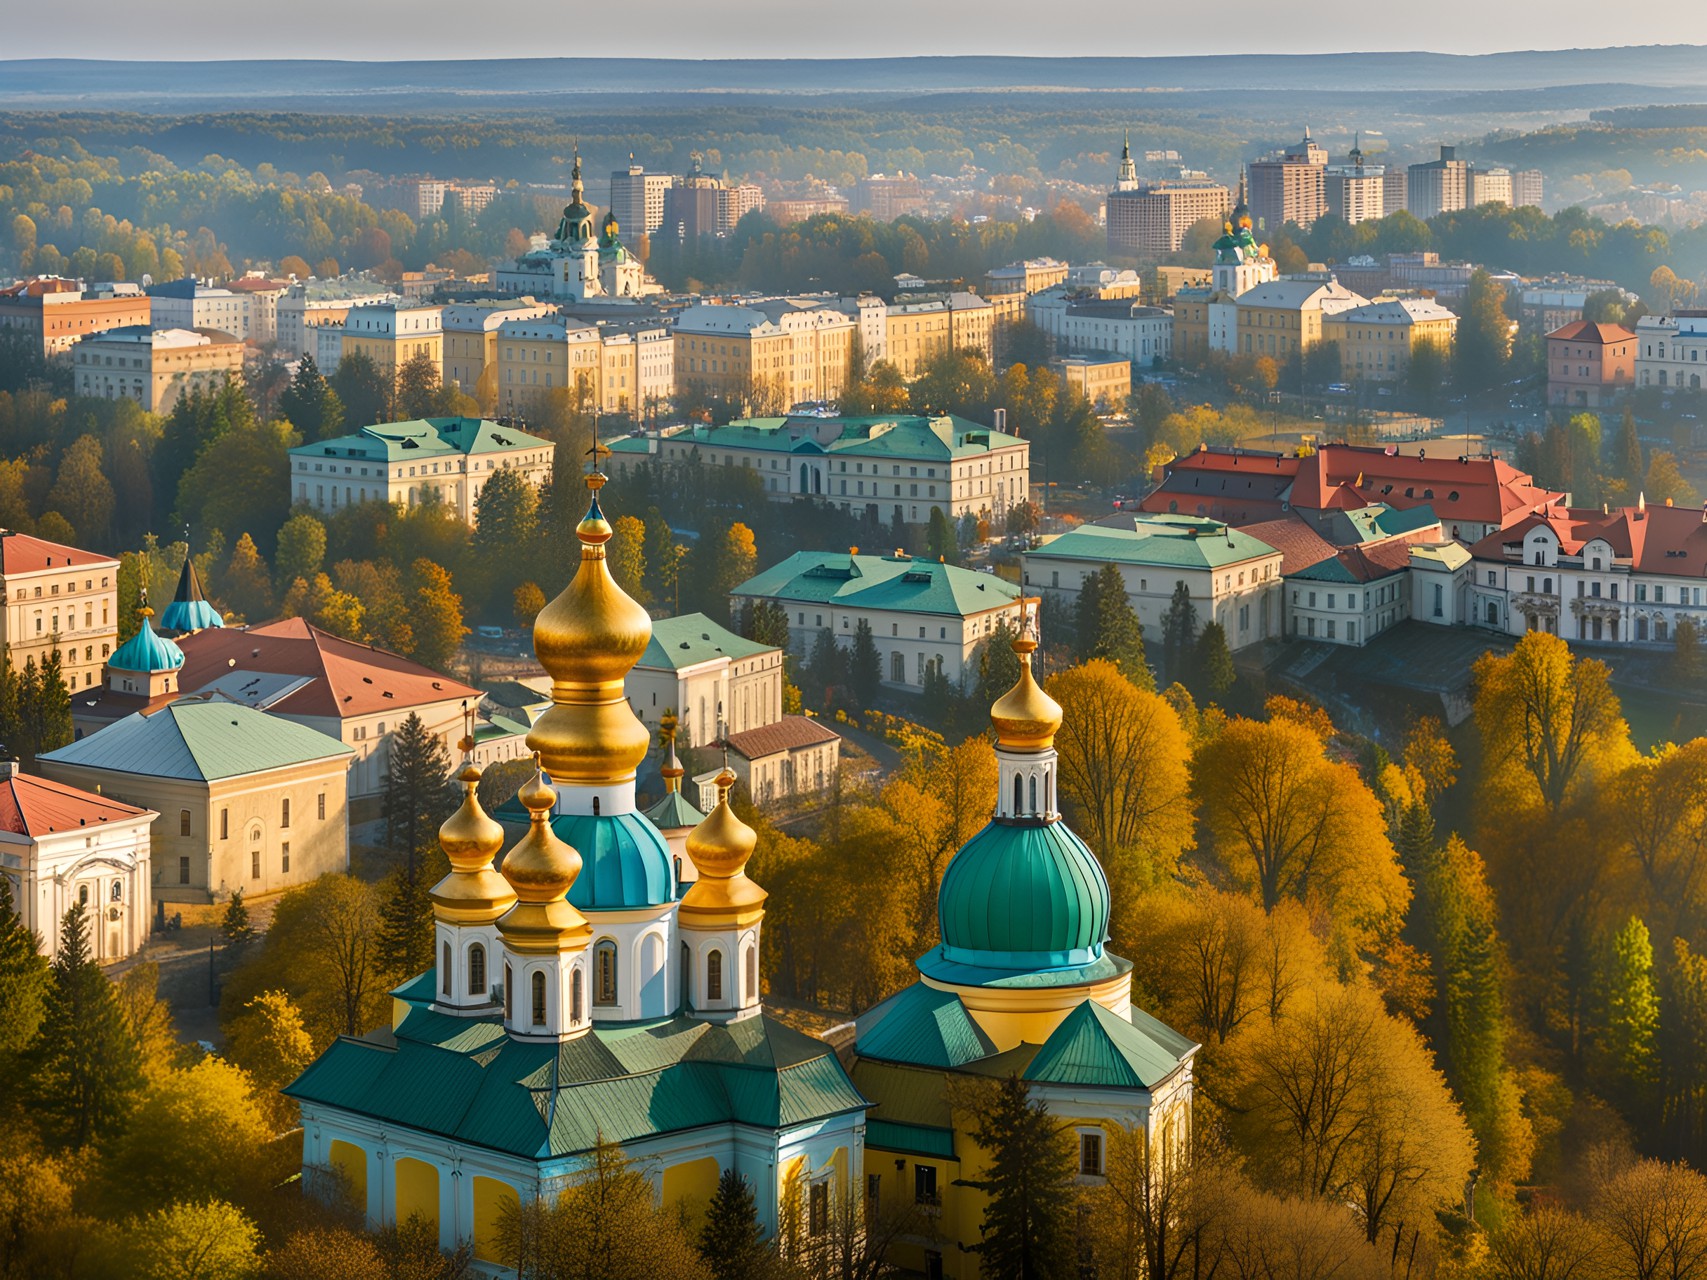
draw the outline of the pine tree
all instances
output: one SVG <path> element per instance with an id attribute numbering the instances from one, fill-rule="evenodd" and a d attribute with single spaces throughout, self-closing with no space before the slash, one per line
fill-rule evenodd
<path id="1" fill-rule="evenodd" d="M 15 906 L 9 877 L 0 873 L 0 1072 L 8 1079 L 15 1079 L 17 1059 L 33 1040 L 42 1021 L 50 980 L 50 966 L 40 950 L 40 940 L 33 930 L 26 927 Z"/>
<path id="2" fill-rule="evenodd" d="M 73 738 L 70 693 L 66 686 L 59 649 L 53 648 L 43 662 L 34 691 L 34 704 L 27 710 L 33 723 L 33 755 L 38 755 L 68 744 Z"/>
<path id="3" fill-rule="evenodd" d="M 391 742 L 388 786 L 382 801 L 387 844 L 399 866 L 414 875 L 427 855 L 437 848 L 437 830 L 454 806 L 447 782 L 451 760 L 441 740 L 428 732 L 419 715 L 413 712 L 398 725 Z"/>
<path id="4" fill-rule="evenodd" d="M 819 707 L 828 707 L 833 703 L 836 689 L 848 685 L 848 675 L 846 658 L 829 627 L 819 630 L 808 659 L 805 675 L 809 689 Z"/>
<path id="5" fill-rule="evenodd" d="M 1590 1037 L 1590 1064 L 1602 1081 L 1606 1096 L 1624 1099 L 1627 1111 L 1637 1111 L 1650 1097 L 1657 1075 L 1656 1047 L 1659 1016 L 1650 933 L 1640 917 L 1634 916 L 1602 947 L 1592 984 L 1593 1015 L 1597 1033 Z"/>
<path id="6" fill-rule="evenodd" d="M 758 643 L 786 650 L 790 643 L 790 633 L 786 609 L 779 602 L 763 599 L 747 601 L 741 616 L 741 634 Z"/>
<path id="7" fill-rule="evenodd" d="M 1154 678 L 1146 662 L 1141 624 L 1130 602 L 1120 569 L 1107 563 L 1086 579 L 1079 592 L 1076 611 L 1077 657 L 1080 662 L 1102 657 L 1114 662 L 1126 678 L 1142 689 L 1154 691 Z"/>
<path id="8" fill-rule="evenodd" d="M 1234 685 L 1237 675 L 1227 643 L 1224 629 L 1219 622 L 1212 621 L 1205 625 L 1198 637 L 1191 658 L 1195 691 L 1202 700 L 1223 697 Z"/>
<path id="9" fill-rule="evenodd" d="M 413 861 L 399 869 L 384 885 L 377 944 L 381 968 L 398 982 L 414 976 L 432 966 L 434 929 L 431 898 L 421 864 Z"/>
<path id="10" fill-rule="evenodd" d="M 352 352 L 340 359 L 336 372 L 330 380 L 331 388 L 345 409 L 344 424 L 346 430 L 357 431 L 363 427 L 392 420 L 391 404 L 394 390 L 385 374 L 380 371 L 370 356 L 362 352 Z"/>
<path id="11" fill-rule="evenodd" d="M 972 1138 L 989 1157 L 985 1178 L 966 1183 L 989 1197 L 981 1225 L 981 1241 L 971 1249 L 980 1255 L 980 1275 L 992 1280 L 1076 1280 L 1080 1270 L 1076 1238 L 1076 1187 L 1070 1142 L 1064 1127 L 1055 1122 L 1042 1102 L 1032 1102 L 1018 1076 L 1009 1076 L 977 1114 L 978 1124 Z"/>
<path id="12" fill-rule="evenodd" d="M 736 1169 L 728 1168 L 721 1173 L 717 1186 L 708 1204 L 698 1241 L 699 1252 L 712 1272 L 713 1280 L 753 1280 L 754 1274 L 764 1270 L 770 1255 L 758 1217 L 756 1199 L 750 1184 Z"/>
<path id="13" fill-rule="evenodd" d="M 1197 613 L 1185 582 L 1178 579 L 1168 608 L 1162 619 L 1162 656 L 1167 678 L 1173 682 L 1187 683 L 1191 673 L 1190 669 L 1193 649 L 1198 633 Z"/>
<path id="14" fill-rule="evenodd" d="M 1012 647 L 1017 635 L 1003 619 L 983 643 L 980 650 L 977 700 L 982 705 L 990 705 L 1015 686 L 1021 675 L 1021 660 Z"/>
<path id="15" fill-rule="evenodd" d="M 1674 680 L 1681 686 L 1686 688 L 1693 685 L 1699 678 L 1701 670 L 1701 651 L 1700 628 L 1692 618 L 1682 617 L 1677 620 L 1674 630 L 1674 647 L 1671 662 L 1671 670 Z"/>
<path id="16" fill-rule="evenodd" d="M 336 393 L 318 369 L 311 355 L 304 355 L 289 385 L 279 396 L 278 407 L 280 415 L 298 429 L 304 441 L 311 442 L 336 437 L 343 429 L 344 411 Z"/>
<path id="17" fill-rule="evenodd" d="M 862 709 L 874 705 L 881 688 L 882 674 L 881 659 L 868 621 L 863 618 L 857 624 L 848 661 L 848 679 L 853 696 Z"/>
<path id="18" fill-rule="evenodd" d="M 120 1129 L 143 1086 L 138 1052 L 111 983 L 89 955 L 87 912 L 79 902 L 63 918 L 58 955 L 54 961 L 42 1021 L 26 1058 L 29 1097 L 43 1132 L 57 1143 L 78 1147 Z"/>
<path id="19" fill-rule="evenodd" d="M 954 527 L 940 507 L 933 506 L 927 529 L 927 555 L 932 560 L 940 560 L 949 564 L 958 564 L 960 555 L 958 540 Z"/>
<path id="20" fill-rule="evenodd" d="M 248 910 L 243 900 L 243 890 L 239 888 L 234 891 L 221 920 L 220 930 L 227 946 L 235 954 L 240 953 L 253 938 L 254 934 Z"/>
<path id="21" fill-rule="evenodd" d="M 1636 492 L 1643 483 L 1645 472 L 1642 448 L 1632 410 L 1626 407 L 1614 436 L 1611 448 L 1612 455 L 1611 462 L 1614 475 L 1625 481 L 1628 489 L 1627 499 L 1633 501 Z"/>

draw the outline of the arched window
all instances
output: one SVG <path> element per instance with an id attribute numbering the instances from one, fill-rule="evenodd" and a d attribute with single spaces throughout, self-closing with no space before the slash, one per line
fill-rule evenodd
<path id="1" fill-rule="evenodd" d="M 750 1002 L 758 999 L 758 975 L 756 959 L 756 948 L 750 944 L 746 949 L 744 959 L 744 977 L 745 999 Z"/>
<path id="2" fill-rule="evenodd" d="M 1022 777 L 1016 772 L 1013 782 L 1013 811 L 1016 816 L 1022 812 L 1023 804 Z"/>
<path id="3" fill-rule="evenodd" d="M 468 959 L 468 990 L 471 995 L 484 995 L 487 990 L 486 965 L 486 954 L 483 944 L 476 943 L 470 949 Z"/>
<path id="4" fill-rule="evenodd" d="M 510 1021 L 512 1016 L 512 997 L 513 983 L 511 967 L 507 962 L 504 967 L 503 999 L 504 1005 L 504 1015 L 506 1022 Z"/>
<path id="5" fill-rule="evenodd" d="M 89 898 L 89 890 L 87 884 L 79 885 L 78 896 L 79 905 L 87 905 Z"/>
<path id="6" fill-rule="evenodd" d="M 581 967 L 576 967 L 572 973 L 571 984 L 570 1021 L 575 1024 L 582 1020 L 584 1000 L 583 993 L 583 973 Z"/>
<path id="7" fill-rule="evenodd" d="M 442 945 L 441 966 L 442 970 L 441 979 L 441 989 L 443 994 L 450 995 L 452 990 L 451 982 L 452 966 L 452 959 L 451 948 L 448 942 Z"/>
<path id="8" fill-rule="evenodd" d="M 1029 780 L 1029 811 L 1033 813 L 1037 812 L 1037 780 L 1034 774 Z"/>
<path id="9" fill-rule="evenodd" d="M 618 1001 L 617 958 L 616 944 L 606 938 L 597 944 L 594 951 L 594 992 L 593 1001 L 595 1005 L 615 1005 Z"/>
<path id="10" fill-rule="evenodd" d="M 536 970 L 531 976 L 531 1018 L 533 1026 L 546 1026 L 546 976 L 542 970 Z"/>
<path id="11" fill-rule="evenodd" d="M 723 958 L 720 950 L 713 950 L 707 954 L 707 1001 L 720 1001 L 723 997 Z"/>
<path id="12" fill-rule="evenodd" d="M 118 902 L 123 900 L 123 885 L 121 880 L 114 880 L 111 887 L 110 897 L 112 902 Z"/>

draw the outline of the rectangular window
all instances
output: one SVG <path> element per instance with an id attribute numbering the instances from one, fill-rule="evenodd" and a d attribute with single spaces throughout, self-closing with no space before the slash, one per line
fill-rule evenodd
<path id="1" fill-rule="evenodd" d="M 222 808 L 220 812 L 220 838 L 223 840 L 229 838 L 229 813 L 228 809 Z"/>
<path id="2" fill-rule="evenodd" d="M 325 820 L 326 816 L 326 797 L 324 793 L 320 793 L 317 799 L 317 816 L 318 820 Z"/>
<path id="3" fill-rule="evenodd" d="M 190 836 L 192 833 L 191 822 L 191 813 L 188 809 L 180 810 L 180 836 Z"/>
<path id="4" fill-rule="evenodd" d="M 289 797 L 283 797 L 281 804 L 281 829 L 288 829 L 290 826 L 291 810 L 291 802 Z"/>
<path id="5" fill-rule="evenodd" d="M 288 842 L 284 842 L 281 847 L 281 872 L 287 875 L 290 871 L 290 846 Z"/>
<path id="6" fill-rule="evenodd" d="M 809 1220 L 808 1225 L 809 1235 L 815 1237 L 825 1235 L 829 1228 L 829 1184 L 826 1179 L 811 1183 L 809 1195 Z"/>
<path id="7" fill-rule="evenodd" d="M 937 1170 L 934 1166 L 924 1165 L 915 1165 L 915 1202 L 922 1205 L 934 1206 L 940 1204 L 937 1186 Z"/>
<path id="8" fill-rule="evenodd" d="M 182 855 L 179 859 L 178 874 L 178 882 L 181 886 L 190 884 L 190 858 Z"/>
<path id="9" fill-rule="evenodd" d="M 1079 1136 L 1079 1174 L 1090 1176 L 1100 1176 L 1103 1172 L 1103 1138 L 1101 1132 L 1091 1133 L 1081 1132 Z"/>
<path id="10" fill-rule="evenodd" d="M 252 851 L 251 856 L 251 879 L 257 879 L 260 877 L 260 855 L 259 851 Z"/>

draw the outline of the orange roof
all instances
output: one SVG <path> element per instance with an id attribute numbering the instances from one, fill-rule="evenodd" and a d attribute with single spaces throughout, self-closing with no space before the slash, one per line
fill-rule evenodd
<path id="1" fill-rule="evenodd" d="M 186 655 L 179 685 L 186 691 L 198 690 L 234 670 L 309 677 L 310 682 L 266 709 L 286 716 L 352 717 L 390 710 L 405 712 L 414 707 L 452 699 L 480 699 L 480 691 L 397 654 L 334 636 L 297 617 L 248 629 L 212 628 L 183 637 L 178 643 Z"/>
<path id="2" fill-rule="evenodd" d="M 0 775 L 0 830 L 32 838 L 47 834 L 137 817 L 150 811 L 44 778 L 13 771 L 10 776 Z"/>
<path id="3" fill-rule="evenodd" d="M 1504 559 L 1507 546 L 1521 546 L 1532 530 L 1545 525 L 1553 532 L 1564 555 L 1578 555 L 1589 542 L 1598 539 L 1607 543 L 1616 558 L 1629 561 L 1634 569 L 1645 573 L 1698 578 L 1707 577 L 1707 515 L 1701 507 L 1644 506 L 1611 510 L 1557 508 L 1531 517 L 1476 543 L 1470 551 L 1482 559 Z"/>
<path id="4" fill-rule="evenodd" d="M 0 530 L 0 573 L 7 576 L 75 566 L 116 565 L 117 561 L 112 558 L 25 534 Z"/>
<path id="5" fill-rule="evenodd" d="M 1244 532 L 1282 553 L 1282 576 L 1297 572 L 1331 558 L 1336 554 L 1336 547 L 1303 518 L 1293 512 L 1283 517 L 1243 526 Z"/>
<path id="6" fill-rule="evenodd" d="M 817 721 L 803 716 L 786 715 L 775 723 L 747 731 L 728 735 L 726 740 L 730 749 L 750 761 L 787 751 L 837 740 L 841 736 Z"/>
<path id="7" fill-rule="evenodd" d="M 1548 334 L 1548 340 L 1583 342 L 1602 344 L 1635 340 L 1636 334 L 1622 325 L 1588 322 L 1584 319 L 1570 323 Z"/>

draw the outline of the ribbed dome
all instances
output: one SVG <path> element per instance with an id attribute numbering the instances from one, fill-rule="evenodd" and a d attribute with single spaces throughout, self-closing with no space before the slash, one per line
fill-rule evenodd
<path id="1" fill-rule="evenodd" d="M 583 911 L 603 911 L 658 906 L 673 900 L 673 862 L 667 843 L 650 821 L 635 813 L 607 816 L 559 814 L 552 818 L 553 833 L 580 851 L 584 869 L 567 896 L 570 904 Z"/>
<path id="2" fill-rule="evenodd" d="M 1085 965 L 1101 957 L 1110 917 L 1110 893 L 1104 872 L 1093 853 L 1064 822 L 1016 823 L 991 822 L 955 854 L 946 869 L 939 894 L 938 911 L 944 959 L 992 969 L 1035 970 Z"/>
<path id="3" fill-rule="evenodd" d="M 554 834 L 549 817 L 557 796 L 542 773 L 537 773 L 518 793 L 529 814 L 529 828 L 520 841 L 507 853 L 499 871 L 514 891 L 517 900 L 497 922 L 499 930 L 512 950 L 541 953 L 583 949 L 591 934 L 591 925 L 565 898 L 582 870 L 581 855 Z"/>
<path id="4" fill-rule="evenodd" d="M 756 833 L 733 812 L 728 799 L 736 777 L 726 764 L 716 779 L 720 802 L 686 837 L 685 848 L 700 876 L 683 894 L 680 916 L 684 927 L 694 927 L 695 920 L 721 920 L 726 914 L 757 911 L 768 897 L 766 891 L 748 877 L 744 869 L 756 846 Z"/>
<path id="5" fill-rule="evenodd" d="M 141 673 L 151 673 L 178 670 L 184 665 L 185 657 L 180 647 L 171 640 L 161 636 L 153 629 L 150 610 L 144 610 L 139 630 L 112 654 L 108 661 L 110 666 L 122 671 Z"/>

